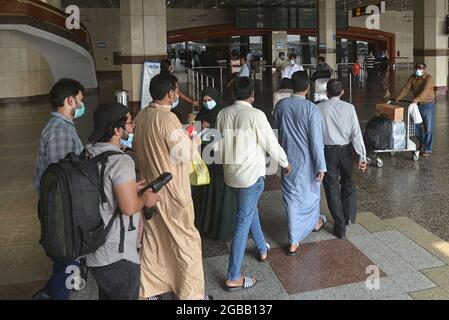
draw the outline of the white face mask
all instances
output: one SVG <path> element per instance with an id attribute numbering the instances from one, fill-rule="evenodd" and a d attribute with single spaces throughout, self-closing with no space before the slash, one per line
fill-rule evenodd
<path id="1" fill-rule="evenodd" d="M 296 61 L 294 60 L 290 60 L 291 65 L 295 65 L 296 63 Z"/>
<path id="2" fill-rule="evenodd" d="M 172 109 L 176 108 L 179 104 L 180 100 L 179 102 L 179 97 L 175 92 L 175 96 L 178 98 L 173 102 L 171 109 Z"/>
<path id="3" fill-rule="evenodd" d="M 417 69 L 416 72 L 416 76 L 419 77 L 423 77 L 424 73 L 424 71 L 420 69 Z"/>

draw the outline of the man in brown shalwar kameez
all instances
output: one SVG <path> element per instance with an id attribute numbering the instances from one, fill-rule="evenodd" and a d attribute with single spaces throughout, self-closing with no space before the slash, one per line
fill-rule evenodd
<path id="1" fill-rule="evenodd" d="M 172 174 L 173 180 L 158 193 L 162 200 L 158 207 L 158 214 L 144 223 L 144 232 L 141 252 L 141 284 L 140 295 L 141 299 L 151 299 L 168 292 L 173 292 L 179 300 L 199 300 L 204 298 L 204 277 L 202 259 L 201 239 L 199 233 L 194 224 L 194 211 L 189 176 L 191 155 L 194 145 L 182 130 L 182 126 L 176 115 L 171 112 L 172 108 L 177 106 L 179 99 L 179 90 L 176 78 L 162 75 L 158 75 L 151 80 L 150 91 L 153 101 L 150 105 L 139 113 L 136 119 L 135 138 L 135 149 L 143 180 L 152 181 L 156 179 L 163 173 L 168 172 Z"/>

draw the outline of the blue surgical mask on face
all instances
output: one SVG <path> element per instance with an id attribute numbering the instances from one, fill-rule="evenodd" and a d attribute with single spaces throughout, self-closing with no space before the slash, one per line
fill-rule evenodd
<path id="1" fill-rule="evenodd" d="M 415 74 L 416 74 L 417 77 L 422 77 L 424 75 L 424 71 L 420 69 L 417 69 Z"/>
<path id="2" fill-rule="evenodd" d="M 85 107 L 84 103 L 81 102 L 79 108 L 75 109 L 74 119 L 77 119 L 82 117 L 85 113 L 86 108 Z"/>
<path id="3" fill-rule="evenodd" d="M 121 139 L 120 141 L 121 145 L 130 149 L 134 148 L 133 147 L 133 142 L 134 134 L 132 133 L 128 133 L 125 131 L 128 135 L 128 137 L 125 141 L 125 139 Z"/>
<path id="4" fill-rule="evenodd" d="M 217 104 L 216 105 L 216 101 L 212 100 L 211 101 L 203 102 L 203 105 L 206 109 L 211 110 L 215 108 Z"/>

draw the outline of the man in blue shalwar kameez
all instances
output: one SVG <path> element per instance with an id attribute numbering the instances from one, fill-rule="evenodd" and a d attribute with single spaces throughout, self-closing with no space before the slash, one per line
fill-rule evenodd
<path id="1" fill-rule="evenodd" d="M 289 242 L 290 246 L 288 252 L 289 256 L 295 256 L 300 243 L 310 234 L 314 231 L 318 231 L 327 223 L 327 219 L 320 215 L 320 187 L 327 169 L 324 152 L 324 145 L 321 118 L 320 112 L 315 104 L 306 99 L 306 95 L 309 89 L 310 80 L 306 72 L 300 71 L 294 74 L 292 78 L 292 85 L 295 92 L 292 97 L 282 100 L 276 106 L 273 120 L 274 128 L 279 130 L 279 137 L 281 144 L 293 166 L 293 170 L 290 175 L 282 178 L 282 184 L 283 196 L 288 219 L 289 235 Z"/>

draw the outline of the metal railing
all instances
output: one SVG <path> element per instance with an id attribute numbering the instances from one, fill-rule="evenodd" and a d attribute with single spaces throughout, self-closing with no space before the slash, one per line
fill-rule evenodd
<path id="1" fill-rule="evenodd" d="M 187 69 L 187 82 L 189 89 L 190 93 L 197 101 L 200 97 L 201 93 L 206 87 L 210 86 L 215 88 L 217 82 L 215 76 L 210 74 L 205 73 L 204 71 L 209 70 L 219 70 L 219 77 L 220 87 L 219 89 L 221 94 L 223 94 L 224 79 L 223 78 L 223 69 L 226 69 L 228 67 L 220 66 L 213 66 L 209 67 L 196 67 Z"/>

